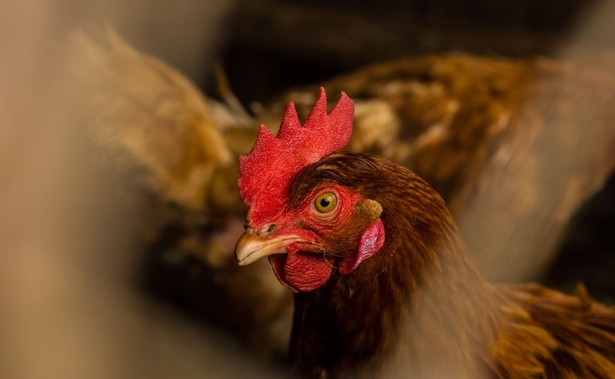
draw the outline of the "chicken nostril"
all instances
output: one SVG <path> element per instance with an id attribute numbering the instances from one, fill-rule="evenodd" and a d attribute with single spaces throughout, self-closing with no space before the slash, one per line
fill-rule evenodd
<path id="1" fill-rule="evenodd" d="M 268 235 L 274 231 L 276 226 L 274 223 L 269 224 L 265 225 L 264 225 L 256 230 L 255 233 L 258 237 L 264 237 Z"/>

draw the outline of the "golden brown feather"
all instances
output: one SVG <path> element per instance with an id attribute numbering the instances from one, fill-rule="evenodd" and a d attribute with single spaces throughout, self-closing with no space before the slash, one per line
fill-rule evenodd
<path id="1" fill-rule="evenodd" d="M 335 272 L 325 284 L 313 291 L 296 293 L 290 356 L 297 368 L 307 377 L 320 378 L 372 377 L 461 378 L 610 378 L 615 371 L 615 310 L 594 302 L 586 296 L 573 297 L 536 285 L 494 286 L 480 276 L 442 199 L 419 177 L 399 166 L 374 155 L 347 153 L 337 153 L 303 169 L 294 178 L 289 213 L 319 186 L 339 185 L 380 204 L 383 210 L 381 218 L 386 230 L 386 240 L 380 252 L 364 262 L 351 274 Z M 351 231 L 346 239 L 326 244 L 339 250 L 330 254 L 343 256 L 357 247 Z M 330 238 L 341 238 L 334 230 Z"/>
<path id="2" fill-rule="evenodd" d="M 291 297 L 269 274 L 269 268 L 261 265 L 245 270 L 238 270 L 232 253 L 237 237 L 242 233 L 244 208 L 236 194 L 236 151 L 254 139 L 253 129 L 246 126 L 245 116 L 236 114 L 227 106 L 206 98 L 196 86 L 180 73 L 160 60 L 137 51 L 110 29 L 95 35 L 76 31 L 68 42 L 66 59 L 69 82 L 79 112 L 84 141 L 92 150 L 91 156 L 100 175 L 118 175 L 122 177 L 113 195 L 120 206 L 137 214 L 138 240 L 148 250 L 147 263 L 152 287 L 181 301 L 185 301 L 200 314 L 242 339 L 258 345 L 264 355 L 281 354 L 285 350 L 290 331 Z"/>
<path id="3" fill-rule="evenodd" d="M 488 277 L 505 281 L 535 278 L 551 262 L 567 221 L 585 200 L 600 189 L 615 166 L 613 151 L 615 147 L 615 112 L 611 105 L 615 99 L 614 57 L 606 55 L 565 62 L 546 59 L 511 59 L 483 57 L 460 54 L 448 54 L 404 59 L 373 65 L 331 80 L 324 84 L 330 92 L 346 91 L 356 102 L 355 132 L 348 146 L 349 150 L 375 153 L 411 169 L 430 183 L 445 199 L 481 269 Z M 306 115 L 314 100 L 316 85 L 287 91 L 276 99 L 262 117 L 268 125 L 278 125 L 276 118 L 288 101 L 295 101 L 301 114 Z"/>

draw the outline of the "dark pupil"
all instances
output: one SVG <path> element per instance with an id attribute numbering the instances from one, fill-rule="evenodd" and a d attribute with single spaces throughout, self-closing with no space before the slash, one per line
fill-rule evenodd
<path id="1" fill-rule="evenodd" d="M 327 208 L 330 205 L 331 201 L 329 198 L 323 198 L 322 200 L 321 198 L 320 204 L 323 208 Z"/>

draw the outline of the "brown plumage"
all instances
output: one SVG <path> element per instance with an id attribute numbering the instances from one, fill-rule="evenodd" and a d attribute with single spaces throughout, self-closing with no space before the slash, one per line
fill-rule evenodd
<path id="1" fill-rule="evenodd" d="M 372 65 L 338 77 L 323 83 L 329 92 L 345 91 L 354 99 L 356 108 L 355 129 L 347 148 L 352 151 L 374 153 L 411 169 L 430 183 L 445 200 L 482 272 L 491 279 L 512 281 L 538 277 L 553 259 L 567 221 L 583 202 L 600 188 L 615 166 L 615 112 L 612 105 L 615 100 L 614 56 L 608 54 L 567 61 L 499 58 L 460 54 L 440 54 L 395 60 Z M 300 114 L 306 115 L 314 101 L 317 85 L 286 91 L 267 107 L 261 117 L 274 126 L 287 101 L 294 101 Z"/>
<path id="2" fill-rule="evenodd" d="M 309 377 L 396 377 L 427 378 L 608 378 L 615 374 L 615 311 L 583 297 L 572 297 L 535 285 L 511 286 L 493 286 L 480 276 L 442 199 L 428 184 L 408 170 L 377 156 L 351 153 L 337 153 L 302 170 L 294 178 L 288 212 L 292 212 L 295 205 L 309 200 L 315 187 L 339 185 L 380 204 L 387 239 L 380 252 L 365 261 L 352 273 L 344 275 L 336 271 L 322 287 L 295 295 L 295 311 L 290 352 L 294 364 Z M 354 252 L 357 240 L 351 231 L 344 242 L 336 241 L 337 251 L 323 253 L 343 257 Z"/>
<path id="3" fill-rule="evenodd" d="M 478 249 L 483 269 L 527 273 L 512 249 L 530 258 L 531 267 L 543 267 L 549 260 L 552 243 L 577 205 L 597 189 L 611 166 L 602 154 L 612 142 L 609 132 L 600 133 L 600 128 L 612 130 L 611 106 L 613 74 L 599 65 L 576 65 L 545 60 L 512 60 L 463 55 L 442 55 L 382 63 L 327 82 L 329 90 L 345 89 L 356 98 L 355 132 L 349 149 L 377 153 L 412 169 L 429 180 L 444 197 L 457 221 L 469 217 L 463 234 L 483 242 L 494 229 L 509 231 L 516 243 L 496 245 L 497 249 Z M 236 166 L 232 155 L 246 153 L 254 140 L 256 121 L 203 95 L 188 79 L 160 60 L 137 51 L 110 30 L 98 38 L 76 32 L 70 44 L 69 69 L 78 88 L 79 107 L 92 151 L 107 170 L 119 172 L 123 178 L 113 190 L 122 207 L 135 211 L 143 233 L 140 239 L 148 253 L 149 281 L 168 296 L 177 299 L 235 335 L 256 345 L 259 351 L 285 351 L 293 297 L 276 283 L 264 261 L 247 268 L 237 268 L 231 252 L 237 237 L 241 234 L 244 210 L 236 191 Z M 531 151 L 534 134 L 558 147 L 562 119 L 576 121 L 566 124 L 566 130 L 597 124 L 596 134 L 581 134 L 578 145 L 593 147 L 590 155 L 570 149 L 569 142 L 559 150 L 567 157 L 585 157 L 574 170 L 562 169 L 560 185 L 540 181 L 549 162 L 533 157 L 529 161 L 541 163 L 521 178 L 509 170 L 523 157 L 541 156 L 542 150 Z M 315 91 L 313 87 L 285 92 L 283 99 L 294 98 L 301 114 L 313 100 Z M 280 99 L 266 104 L 255 118 L 268 120 L 280 118 Z M 500 203 L 484 205 L 486 212 L 476 211 L 488 195 L 499 196 Z M 511 207 L 515 217 L 499 217 L 503 212 L 493 212 L 502 203 Z M 570 93 L 587 99 L 582 107 L 569 105 Z M 576 133 L 561 132 L 577 143 Z M 530 233 L 519 225 L 531 227 Z"/>
<path id="4" fill-rule="evenodd" d="M 349 142 L 353 128 L 354 108 L 352 101 L 343 91 L 337 104 L 328 113 L 325 89 L 321 87 L 319 95 L 305 122 L 301 125 L 293 102 L 287 105 L 276 138 L 263 125 L 259 130 L 256 142 L 248 155 L 240 157 L 238 186 L 241 199 L 249 208 L 243 233 L 235 249 L 238 265 L 248 265 L 267 256 L 278 281 L 295 292 L 295 306 L 289 356 L 299 372 L 310 378 L 450 378 L 538 378 L 567 377 L 607 378 L 615 373 L 615 310 L 593 302 L 585 295 L 575 298 L 534 285 L 511 287 L 493 286 L 479 273 L 443 200 L 423 179 L 404 167 L 373 154 L 334 152 Z"/>

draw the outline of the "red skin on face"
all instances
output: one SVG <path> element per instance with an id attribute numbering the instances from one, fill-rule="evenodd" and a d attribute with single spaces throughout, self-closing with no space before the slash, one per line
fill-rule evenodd
<path id="1" fill-rule="evenodd" d="M 342 91 L 339 102 L 328 115 L 325 90 L 321 87 L 318 100 L 302 126 L 293 103 L 288 103 L 276 138 L 261 124 L 254 147 L 248 155 L 240 157 L 239 167 L 240 173 L 238 183 L 241 199 L 250 207 L 247 220 L 249 228 L 257 228 L 273 223 L 276 227 L 272 236 L 289 235 L 299 236 L 308 242 L 294 242 L 286 247 L 286 254 L 270 255 L 269 260 L 277 277 L 281 283 L 295 291 L 311 291 L 324 284 L 332 274 L 336 260 L 331 254 L 339 253 L 327 245 L 327 238 L 342 225 L 352 222 L 352 213 L 356 203 L 362 199 L 360 195 L 339 186 L 315 189 L 297 210 L 287 210 L 291 184 L 294 176 L 305 167 L 318 161 L 346 145 L 352 132 L 354 109 L 353 101 Z M 341 273 L 348 274 L 355 270 L 361 262 L 377 252 L 382 246 L 384 239 L 384 229 L 379 219 L 372 225 L 367 227 L 361 236 L 354 256 L 338 259 Z M 314 198 L 326 191 L 336 192 L 338 200 L 337 207 L 329 213 L 320 213 L 314 206 Z"/>
<path id="2" fill-rule="evenodd" d="M 305 292 L 313 290 L 324 284 L 332 274 L 334 262 L 333 258 L 324 254 L 326 247 L 326 237 L 342 223 L 350 218 L 354 207 L 361 198 L 361 196 L 339 186 L 318 189 L 312 192 L 298 209 L 284 214 L 274 222 L 276 226 L 276 235 L 298 235 L 312 243 L 294 243 L 288 246 L 285 254 L 274 255 L 269 257 L 269 261 L 278 280 L 284 285 L 296 292 Z M 323 214 L 317 211 L 314 205 L 314 199 L 325 192 L 334 192 L 338 201 L 336 208 L 329 213 Z M 320 249 L 323 254 L 318 254 Z"/>
<path id="3" fill-rule="evenodd" d="M 313 290 L 323 285 L 330 278 L 336 260 L 331 256 L 324 253 L 335 253 L 328 248 L 327 239 L 331 236 L 331 232 L 337 230 L 345 224 L 353 222 L 352 217 L 353 210 L 358 202 L 364 198 L 360 195 L 340 186 L 319 188 L 311 193 L 297 210 L 287 212 L 274 221 L 269 221 L 276 224 L 276 235 L 297 235 L 310 242 L 293 243 L 286 248 L 286 254 L 281 254 L 270 256 L 269 261 L 278 280 L 284 285 L 296 292 L 305 292 Z M 355 256 L 343 258 L 339 263 L 341 274 L 348 274 L 354 271 L 364 259 L 368 258 L 377 252 L 382 246 L 384 242 L 384 229 L 379 219 L 364 231 L 360 239 Z M 325 192 L 333 192 L 337 198 L 337 207 L 329 213 L 324 214 L 317 211 L 314 205 L 314 199 Z"/>

